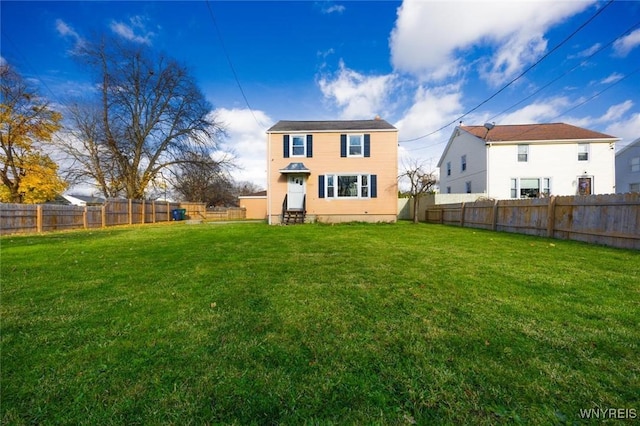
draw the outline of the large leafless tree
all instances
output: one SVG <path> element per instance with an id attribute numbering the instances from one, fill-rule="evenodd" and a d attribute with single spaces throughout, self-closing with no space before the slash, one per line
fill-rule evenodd
<path id="1" fill-rule="evenodd" d="M 106 197 L 123 196 L 136 199 L 143 198 L 150 184 L 163 170 L 203 159 L 207 162 L 212 152 L 216 150 L 216 143 L 221 127 L 212 114 L 212 108 L 186 67 L 174 60 L 153 51 L 149 47 L 106 38 L 96 43 L 86 43 L 76 55 L 93 72 L 98 90 L 96 99 L 73 106 L 69 115 L 73 120 L 71 134 L 62 143 L 72 163 L 68 170 L 70 179 L 76 181 L 92 181 Z"/>

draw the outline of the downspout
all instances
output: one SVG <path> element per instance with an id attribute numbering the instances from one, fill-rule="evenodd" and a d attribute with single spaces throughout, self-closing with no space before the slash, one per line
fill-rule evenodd
<path id="1" fill-rule="evenodd" d="M 487 143 L 486 154 L 486 195 L 489 199 L 491 197 L 490 192 L 490 158 L 491 146 L 492 146 L 490 142 Z"/>
<path id="2" fill-rule="evenodd" d="M 267 214 L 268 224 L 270 225 L 272 224 L 271 219 L 271 199 L 272 195 L 271 180 L 271 134 L 272 133 L 268 132 L 268 139 L 267 162 Z"/>

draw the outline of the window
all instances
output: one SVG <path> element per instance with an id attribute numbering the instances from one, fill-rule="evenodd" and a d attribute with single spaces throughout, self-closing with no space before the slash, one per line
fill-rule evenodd
<path id="1" fill-rule="evenodd" d="M 371 157 L 371 134 L 342 134 L 340 137 L 340 157 Z"/>
<path id="2" fill-rule="evenodd" d="M 447 162 L 447 166 L 446 164 L 447 170 L 447 176 L 450 176 L 451 174 L 451 162 Z"/>
<path id="3" fill-rule="evenodd" d="M 376 175 L 360 174 L 354 174 L 352 175 L 330 175 L 320 176 L 320 198 L 376 198 Z"/>
<path id="4" fill-rule="evenodd" d="M 335 182 L 334 178 L 336 178 L 332 175 L 327 175 L 327 183 L 326 196 L 327 198 L 331 198 L 335 197 Z"/>
<path id="5" fill-rule="evenodd" d="M 588 161 L 589 159 L 589 144 L 578 144 L 578 161 Z"/>
<path id="6" fill-rule="evenodd" d="M 461 170 L 462 172 L 466 171 L 467 166 L 467 162 L 466 155 L 462 155 L 461 158 Z"/>
<path id="7" fill-rule="evenodd" d="M 291 135 L 291 156 L 306 156 L 306 135 Z"/>
<path id="8" fill-rule="evenodd" d="M 468 182 L 465 182 L 466 189 L 466 193 L 472 193 L 471 181 L 466 181 Z"/>
<path id="9" fill-rule="evenodd" d="M 363 135 L 348 135 L 348 156 L 363 156 Z"/>
<path id="10" fill-rule="evenodd" d="M 640 157 L 632 157 L 630 161 L 630 171 L 633 172 L 640 172 Z"/>
<path id="11" fill-rule="evenodd" d="M 313 135 L 287 135 L 283 135 L 283 158 L 296 157 L 306 157 L 311 158 L 313 149 Z"/>
<path id="12" fill-rule="evenodd" d="M 640 192 L 640 183 L 631 183 L 629 186 L 629 192 Z"/>
<path id="13" fill-rule="evenodd" d="M 537 198 L 543 195 L 549 196 L 551 192 L 551 178 L 510 178 L 510 194 L 511 198 Z"/>
<path id="14" fill-rule="evenodd" d="M 528 162 L 529 145 L 518 145 L 518 153 L 517 158 L 518 162 Z"/>
<path id="15" fill-rule="evenodd" d="M 452 187 L 448 186 L 446 188 L 446 193 L 449 194 L 451 193 L 451 188 Z"/>

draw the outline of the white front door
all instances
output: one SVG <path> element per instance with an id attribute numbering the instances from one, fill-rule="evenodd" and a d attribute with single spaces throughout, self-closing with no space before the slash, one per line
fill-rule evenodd
<path id="1" fill-rule="evenodd" d="M 304 201 L 305 190 L 306 184 L 304 175 L 289 175 L 288 180 L 287 210 L 302 210 Z"/>

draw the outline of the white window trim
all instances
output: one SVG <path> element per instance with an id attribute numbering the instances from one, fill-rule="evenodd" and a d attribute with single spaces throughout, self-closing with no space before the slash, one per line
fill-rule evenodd
<path id="1" fill-rule="evenodd" d="M 580 162 L 589 162 L 591 157 L 590 152 L 590 144 L 588 143 L 579 143 L 577 146 L 577 160 Z M 587 157 L 586 159 L 580 159 L 580 154 L 584 154 L 582 153 L 586 153 Z M 586 151 L 581 151 L 581 147 L 586 147 Z"/>
<path id="2" fill-rule="evenodd" d="M 539 196 L 551 196 L 552 192 L 553 181 L 551 177 L 544 176 L 542 177 L 534 177 L 514 177 L 510 178 L 509 182 L 510 182 L 509 188 L 510 190 L 509 194 L 511 199 L 526 199 L 528 197 L 521 197 L 521 180 L 526 179 L 538 179 L 538 186 Z M 515 187 L 516 194 L 515 198 L 512 195 L 513 188 L 512 184 L 515 179 L 516 185 L 516 189 Z M 548 193 L 544 193 L 545 187 L 545 180 L 549 181 Z"/>
<path id="3" fill-rule="evenodd" d="M 292 134 L 291 136 L 290 134 L 289 149 L 289 156 L 292 157 L 306 157 L 307 153 L 307 135 L 305 134 Z M 303 142 L 302 146 L 303 148 L 303 154 L 294 154 L 294 138 L 302 138 Z"/>
<path id="4" fill-rule="evenodd" d="M 517 162 L 524 163 L 530 162 L 529 161 L 529 145 L 527 144 L 519 144 L 517 149 Z M 525 148 L 525 152 L 521 153 L 520 151 L 521 147 Z M 520 160 L 520 155 L 524 155 L 525 159 L 524 160 Z"/>
<path id="5" fill-rule="evenodd" d="M 325 198 L 330 199 L 348 200 L 365 199 L 371 199 L 371 173 L 334 173 L 332 174 L 325 174 Z M 338 181 L 339 177 L 353 177 L 353 176 L 357 177 L 357 181 L 356 196 L 338 196 Z M 361 196 L 362 190 L 362 177 L 367 176 L 367 196 L 365 197 Z M 329 196 L 329 187 L 330 189 L 329 181 L 332 176 L 334 184 L 333 187 L 334 196 Z"/>
<path id="6" fill-rule="evenodd" d="M 635 173 L 640 172 L 640 157 L 632 157 L 629 161 L 629 169 L 631 173 Z M 636 168 L 636 170 L 633 169 Z"/>
<path id="7" fill-rule="evenodd" d="M 364 134 L 347 134 L 347 139 L 346 143 L 347 143 L 346 149 L 347 157 L 353 157 L 355 158 L 360 157 L 364 157 Z M 351 146 L 351 138 L 354 137 L 360 137 L 360 154 L 351 154 L 350 150 Z"/>

